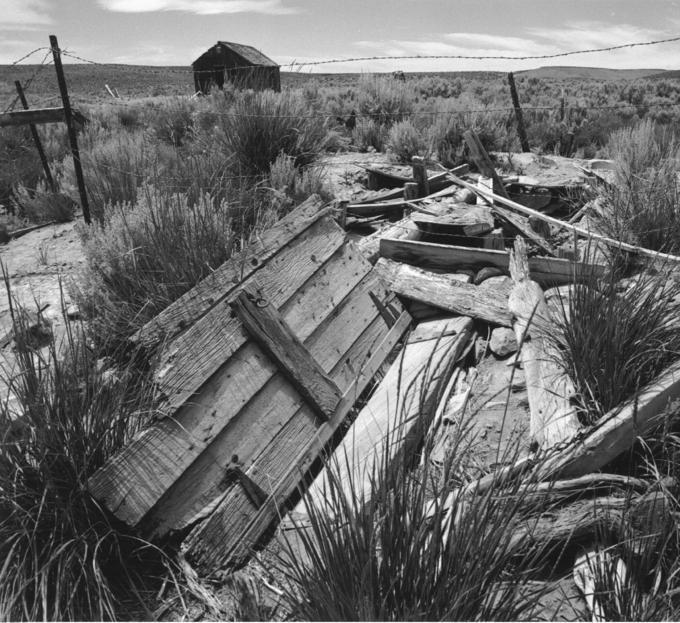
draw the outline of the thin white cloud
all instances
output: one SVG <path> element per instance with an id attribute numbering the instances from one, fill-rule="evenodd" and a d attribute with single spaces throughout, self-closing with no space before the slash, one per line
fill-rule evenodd
<path id="1" fill-rule="evenodd" d="M 0 30 L 19 30 L 36 29 L 47 24 L 51 23 L 46 0 L 3 0 L 2 17 L 0 20 Z"/>
<path id="2" fill-rule="evenodd" d="M 278 15 L 289 14 L 298 12 L 295 8 L 283 6 L 282 0 L 98 0 L 100 5 L 107 10 L 116 12 L 137 13 L 163 11 L 177 11 L 188 12 L 200 15 L 233 14 L 238 13 L 254 13 Z"/>
<path id="3" fill-rule="evenodd" d="M 482 33 L 448 33 L 429 37 L 425 40 L 355 41 L 356 56 L 429 56 L 433 55 L 494 57 L 499 56 L 519 57 L 528 56 L 544 56 L 582 50 L 604 48 L 668 38 L 677 33 L 622 24 L 588 21 L 574 21 L 555 28 L 525 28 L 526 37 L 497 35 Z M 517 71 L 543 65 L 566 65 L 620 68 L 668 68 L 676 65 L 672 60 L 680 55 L 680 43 L 665 44 L 629 48 L 608 52 L 573 55 L 548 59 L 508 60 L 424 59 L 420 60 L 406 59 L 388 61 L 376 60 L 367 62 L 374 71 L 388 71 L 398 68 L 408 71 Z"/>

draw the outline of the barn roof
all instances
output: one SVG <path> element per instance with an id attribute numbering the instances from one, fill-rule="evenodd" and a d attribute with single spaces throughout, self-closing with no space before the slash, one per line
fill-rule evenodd
<path id="1" fill-rule="evenodd" d="M 225 41 L 219 41 L 214 45 L 209 50 L 194 61 L 194 65 L 203 59 L 204 56 L 211 50 L 218 45 L 221 45 L 227 47 L 240 56 L 246 61 L 255 65 L 278 67 L 278 64 L 276 63 L 254 47 L 248 45 Z"/>

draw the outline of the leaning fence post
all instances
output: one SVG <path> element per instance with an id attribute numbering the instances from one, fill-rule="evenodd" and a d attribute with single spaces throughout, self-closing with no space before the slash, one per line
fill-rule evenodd
<path id="1" fill-rule="evenodd" d="M 524 152 L 529 152 L 530 150 L 525 128 L 522 111 L 519 101 L 513 74 L 511 71 L 508 75 L 508 80 L 517 122 L 518 133 L 522 150 Z"/>
<path id="2" fill-rule="evenodd" d="M 55 66 L 64 112 L 65 122 L 67 127 L 74 166 L 79 192 L 84 220 L 87 224 L 91 223 L 90 214 L 77 140 L 77 136 L 72 114 L 65 78 L 61 61 L 61 55 L 56 36 L 50 34 L 49 38 Z"/>
<path id="3" fill-rule="evenodd" d="M 54 193 L 56 188 L 54 183 L 46 156 L 41 143 L 40 137 L 35 124 L 30 124 L 30 128 L 33 139 L 40 158 L 47 182 Z M 15 85 L 18 95 L 24 110 L 28 110 L 29 108 L 20 80 L 16 80 Z"/>

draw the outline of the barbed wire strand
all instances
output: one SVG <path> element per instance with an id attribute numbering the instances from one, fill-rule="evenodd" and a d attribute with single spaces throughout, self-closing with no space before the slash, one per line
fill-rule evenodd
<path id="1" fill-rule="evenodd" d="M 585 54 L 608 52 L 629 48 L 656 45 L 680 41 L 680 35 L 664 39 L 642 42 L 632 42 L 619 45 L 570 51 L 550 54 L 534 55 L 472 55 L 450 54 L 428 55 L 381 55 L 328 59 L 313 61 L 294 61 L 290 63 L 279 65 L 279 67 L 295 67 L 318 66 L 331 64 L 389 60 L 537 60 L 543 60 Z M 147 67 L 133 66 L 122 64 L 110 64 L 88 59 L 68 51 L 62 50 L 63 55 L 88 64 L 113 66 L 129 68 L 134 67 L 136 71 L 154 71 Z M 158 71 L 166 71 L 200 73 L 213 73 L 214 69 L 206 70 L 176 69 L 160 67 Z M 252 69 L 255 65 L 245 65 L 226 68 L 230 70 Z"/>
<path id="2" fill-rule="evenodd" d="M 22 88 L 25 94 L 29 90 L 31 85 L 38 75 L 44 68 L 52 63 L 52 60 L 46 62 L 51 53 L 51 49 L 48 49 L 40 64 L 36 68 L 32 74 L 26 82 L 22 84 Z M 17 93 L 8 106 L 4 109 L 3 114 L 5 114 L 13 110 L 20 99 L 19 95 Z"/>

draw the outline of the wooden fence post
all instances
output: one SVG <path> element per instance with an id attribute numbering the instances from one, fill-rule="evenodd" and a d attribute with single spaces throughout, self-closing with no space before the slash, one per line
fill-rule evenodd
<path id="1" fill-rule="evenodd" d="M 425 163 L 424 158 L 415 155 L 412 160 L 413 177 L 418 186 L 418 197 L 424 197 L 430 194 L 429 189 L 428 173 L 425 167 Z"/>
<path id="2" fill-rule="evenodd" d="M 517 122 L 518 134 L 520 139 L 521 147 L 523 152 L 529 152 L 530 150 L 525 128 L 522 111 L 519 101 L 513 74 L 511 71 L 508 75 L 508 80 Z"/>
<path id="3" fill-rule="evenodd" d="M 32 136 L 42 164 L 47 182 L 54 193 L 56 188 L 42 144 L 35 124 L 29 124 Z M 22 86 L 19 80 L 15 80 L 15 85 L 18 95 L 24 110 L 28 110 L 29 108 Z"/>
<path id="4" fill-rule="evenodd" d="M 56 36 L 50 34 L 49 38 L 55 66 L 64 112 L 65 122 L 67 127 L 74 166 L 81 202 L 81 206 L 85 223 L 90 224 L 91 220 L 80 157 L 75 126 L 69 99 L 65 78 L 61 61 L 61 55 Z"/>

